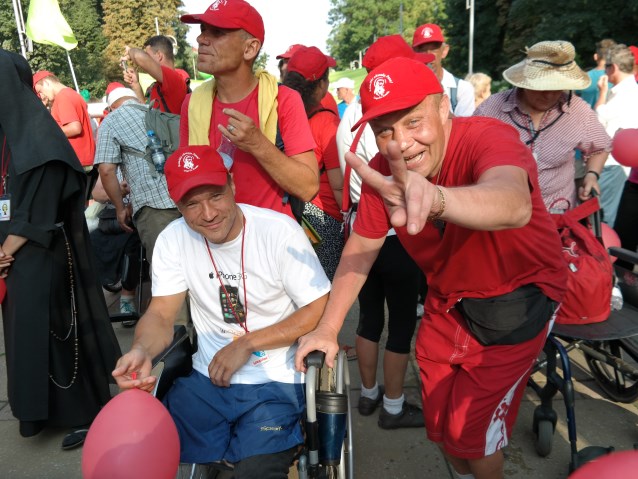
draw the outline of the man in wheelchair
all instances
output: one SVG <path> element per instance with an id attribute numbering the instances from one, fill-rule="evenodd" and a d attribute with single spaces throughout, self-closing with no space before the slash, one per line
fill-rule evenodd
<path id="1" fill-rule="evenodd" d="M 293 368 L 297 338 L 315 328 L 327 301 L 330 284 L 304 232 L 294 220 L 280 213 L 235 202 L 233 181 L 216 150 L 208 146 L 190 146 L 178 149 L 167 161 L 165 169 L 169 193 L 183 216 L 169 225 L 159 236 L 153 258 L 152 299 L 149 307 L 137 325 L 132 349 L 119 360 L 113 375 L 121 388 L 153 389 L 156 379 L 151 374 L 151 360 L 169 345 L 173 337 L 174 320 L 188 292 L 193 323 L 198 337 L 198 350 L 193 359 L 193 370 L 190 375 L 177 379 L 164 400 L 177 426 L 181 445 L 181 462 L 208 463 L 222 460 L 234 464 L 235 478 L 285 478 L 298 445 L 303 442 L 300 420 L 305 405 L 301 374 Z"/>

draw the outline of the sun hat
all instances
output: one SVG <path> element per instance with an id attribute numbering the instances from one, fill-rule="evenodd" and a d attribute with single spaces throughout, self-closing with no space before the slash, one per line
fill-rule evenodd
<path id="1" fill-rule="evenodd" d="M 203 14 L 189 14 L 181 16 L 180 20 L 184 23 L 191 24 L 199 24 L 203 23 L 224 29 L 242 29 L 249 33 L 259 40 L 263 45 L 265 34 L 263 20 L 261 16 L 254 7 L 244 0 L 215 0 L 207 9 Z"/>
<path id="2" fill-rule="evenodd" d="M 346 77 L 342 77 L 331 85 L 331 88 L 335 90 L 342 88 L 354 89 L 355 85 L 355 81 L 351 79 Z"/>
<path id="3" fill-rule="evenodd" d="M 336 61 L 331 57 L 322 53 L 317 47 L 312 47 L 300 46 L 291 57 L 288 63 L 288 72 L 296 72 L 303 76 L 307 81 L 313 81 L 322 77 L 328 68 L 336 66 Z"/>
<path id="4" fill-rule="evenodd" d="M 364 80 L 360 89 L 360 96 L 363 114 L 362 118 L 351 128 L 353 132 L 362 124 L 383 115 L 408 108 L 416 105 L 429 95 L 443 92 L 443 88 L 432 70 L 423 63 L 407 58 L 398 57 L 388 60 L 370 72 Z"/>
<path id="5" fill-rule="evenodd" d="M 526 58 L 522 61 L 505 70 L 502 75 L 509 83 L 517 87 L 537 91 L 578 90 L 586 88 L 590 85 L 591 79 L 575 62 L 575 50 L 573 45 L 566 41 L 542 41 L 526 49 Z"/>
<path id="6" fill-rule="evenodd" d="M 113 104 L 119 100 L 123 98 L 128 97 L 137 98 L 136 93 L 131 89 L 122 86 L 114 88 L 108 93 L 107 98 L 107 104 L 109 108 L 112 108 Z"/>
<path id="7" fill-rule="evenodd" d="M 304 46 L 305 45 L 299 44 L 294 44 L 290 46 L 289 46 L 287 50 L 283 53 L 276 56 L 276 59 L 287 59 L 289 60 L 296 51 L 300 48 Z"/>
<path id="8" fill-rule="evenodd" d="M 393 35 L 385 36 L 379 38 L 373 43 L 368 48 L 362 60 L 362 66 L 370 71 L 391 58 L 401 57 L 408 58 L 425 63 L 430 63 L 434 61 L 436 57 L 432 54 L 428 53 L 415 53 L 402 36 L 398 34 Z"/>
<path id="9" fill-rule="evenodd" d="M 36 84 L 47 77 L 54 76 L 54 74 L 48 71 L 44 70 L 40 70 L 33 75 L 33 88 L 35 89 Z"/>
<path id="10" fill-rule="evenodd" d="M 199 186 L 210 185 L 222 186 L 226 184 L 228 172 L 219 153 L 212 147 L 208 145 L 189 145 L 177 149 L 166 161 L 164 168 L 169 195 L 175 203 L 179 202 L 188 191 Z"/>
<path id="11" fill-rule="evenodd" d="M 441 29 L 438 25 L 434 24 L 425 24 L 418 27 L 415 31 L 413 38 L 412 46 L 415 47 L 426 43 L 439 42 L 443 43 L 445 40 Z"/>

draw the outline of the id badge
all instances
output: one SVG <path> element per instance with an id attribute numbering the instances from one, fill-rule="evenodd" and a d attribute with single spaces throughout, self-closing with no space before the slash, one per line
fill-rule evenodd
<path id="1" fill-rule="evenodd" d="M 0 221 L 9 221 L 11 218 L 11 212 L 10 195 L 7 194 L 0 196 Z"/>

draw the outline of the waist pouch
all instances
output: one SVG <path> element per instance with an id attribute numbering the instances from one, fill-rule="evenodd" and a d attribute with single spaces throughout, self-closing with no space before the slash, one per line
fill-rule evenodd
<path id="1" fill-rule="evenodd" d="M 542 292 L 537 286 L 530 284 L 521 287 L 507 294 L 489 298 L 464 298 L 456 306 L 464 318 L 468 327 L 479 343 L 485 346 L 498 345 L 513 345 L 527 341 L 537 336 L 543 329 L 552 316 L 556 307 L 556 303 L 546 296 Z"/>

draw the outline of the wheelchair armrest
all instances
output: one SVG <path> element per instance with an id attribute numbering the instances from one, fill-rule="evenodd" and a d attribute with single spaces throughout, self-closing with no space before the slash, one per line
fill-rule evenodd
<path id="1" fill-rule="evenodd" d="M 325 357 L 325 353 L 321 351 L 316 350 L 309 353 L 304 359 L 304 366 L 307 368 L 313 366 L 315 366 L 318 370 L 322 368 L 324 363 Z"/>
<path id="2" fill-rule="evenodd" d="M 608 247 L 609 254 L 615 257 L 624 261 L 629 262 L 635 265 L 638 264 L 638 253 L 623 248 L 617 247 Z"/>

